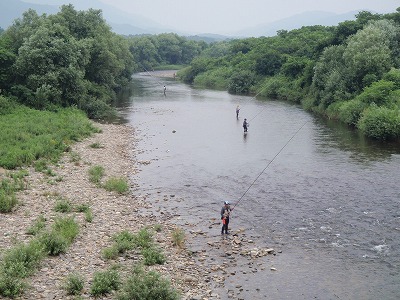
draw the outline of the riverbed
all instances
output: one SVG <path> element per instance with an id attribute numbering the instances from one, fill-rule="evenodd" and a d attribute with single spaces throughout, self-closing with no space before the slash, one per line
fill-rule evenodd
<path id="1" fill-rule="evenodd" d="M 157 201 L 158 209 L 176 215 L 174 223 L 203 234 L 193 236 L 188 247 L 214 252 L 208 259 L 214 263 L 229 264 L 223 245 L 226 238 L 220 235 L 219 212 L 224 201 L 230 201 L 234 209 L 231 219 L 231 232 L 240 231 L 259 247 L 275 248 L 275 255 L 266 256 L 256 263 L 244 259 L 235 261 L 222 284 L 215 284 L 215 290 L 222 298 L 257 299 L 398 299 L 400 295 L 400 193 L 398 182 L 400 175 L 400 146 L 395 143 L 381 143 L 368 140 L 346 127 L 317 117 L 305 111 L 300 107 L 289 103 L 246 96 L 231 95 L 224 91 L 198 89 L 181 83 L 173 78 L 158 77 L 156 73 L 141 73 L 134 75 L 130 93 L 119 99 L 118 106 L 122 122 L 127 122 L 136 128 L 137 142 L 140 171 L 136 179 L 141 192 L 148 193 L 148 201 Z M 247 135 L 241 127 L 245 117 L 250 123 Z M 209 243 L 220 243 L 219 248 L 204 247 Z M 240 111 L 238 119 L 234 111 L 239 104 Z"/>

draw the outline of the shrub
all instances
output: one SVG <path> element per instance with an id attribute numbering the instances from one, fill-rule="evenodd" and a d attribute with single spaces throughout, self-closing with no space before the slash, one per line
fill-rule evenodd
<path id="1" fill-rule="evenodd" d="M 147 228 L 143 228 L 135 235 L 134 240 L 134 244 L 136 247 L 144 249 L 152 247 L 153 243 L 153 240 L 152 235 L 148 229 Z"/>
<path id="2" fill-rule="evenodd" d="M 89 179 L 91 182 L 96 184 L 99 185 L 102 177 L 104 176 L 104 168 L 101 166 L 97 165 L 92 167 L 89 169 Z"/>
<path id="3" fill-rule="evenodd" d="M 90 223 L 93 221 L 93 215 L 91 210 L 89 208 L 89 210 L 85 212 L 85 220 Z"/>
<path id="4" fill-rule="evenodd" d="M 52 232 L 47 232 L 43 234 L 40 238 L 41 243 L 42 243 L 47 254 L 52 256 L 56 256 L 62 253 L 65 253 L 69 245 L 68 240 L 63 236 L 58 233 L 51 231 Z"/>
<path id="5" fill-rule="evenodd" d="M 120 281 L 120 277 L 119 273 L 115 270 L 114 269 L 110 269 L 103 272 L 95 272 L 90 292 L 95 297 L 109 293 L 114 290 L 118 289 L 121 283 Z"/>
<path id="6" fill-rule="evenodd" d="M 146 273 L 142 268 L 136 267 L 126 281 L 122 286 L 120 291 L 117 295 L 117 300 L 128 300 L 132 299 L 151 300 L 156 299 L 171 300 L 175 300 L 179 299 L 179 295 L 177 291 L 173 289 L 170 282 L 166 279 L 162 278 L 160 274 L 156 272 L 152 271 Z"/>
<path id="7" fill-rule="evenodd" d="M 366 104 L 359 99 L 355 99 L 345 102 L 343 102 L 338 109 L 339 113 L 338 115 L 340 120 L 346 124 L 355 126 L 359 120 L 360 117 L 362 113 L 367 106 L 367 104 Z"/>
<path id="8" fill-rule="evenodd" d="M 58 218 L 56 219 L 54 224 L 53 225 L 53 231 L 59 234 L 65 238 L 66 238 L 69 244 L 72 243 L 72 242 L 79 232 L 79 226 L 72 217 L 67 217 L 65 218 Z"/>
<path id="9" fill-rule="evenodd" d="M 3 213 L 7 213 L 12 211 L 13 209 L 18 203 L 14 192 L 7 192 L 3 190 L 0 190 L 0 212 Z"/>
<path id="10" fill-rule="evenodd" d="M 391 139 L 395 139 L 400 138 L 400 110 L 392 110 L 388 108 L 384 107 L 371 106 L 364 112 L 357 125 L 360 130 L 367 136 L 372 138 L 386 140 Z"/>
<path id="11" fill-rule="evenodd" d="M 61 198 L 59 199 L 58 199 L 55 206 L 55 210 L 56 212 L 67 213 L 72 211 L 72 205 L 70 201 L 66 199 L 62 198 Z"/>
<path id="12" fill-rule="evenodd" d="M 121 194 L 125 193 L 128 191 L 129 187 L 126 179 L 122 178 L 117 178 L 113 177 L 111 178 L 110 178 L 105 182 L 104 187 L 107 191 L 115 191 Z"/>
<path id="13" fill-rule="evenodd" d="M 114 244 L 110 247 L 106 248 L 102 250 L 102 256 L 103 258 L 108 260 L 109 259 L 114 259 L 118 257 L 119 253 L 120 253 L 117 245 L 115 244 Z"/>
<path id="14" fill-rule="evenodd" d="M 84 280 L 82 276 L 78 274 L 74 273 L 72 273 L 68 275 L 64 283 L 63 288 L 67 293 L 69 295 L 79 295 L 83 289 L 84 285 Z"/>
<path id="15" fill-rule="evenodd" d="M 230 78 L 228 84 L 228 90 L 230 93 L 237 94 L 245 94 L 249 93 L 252 86 L 254 85 L 255 81 L 255 76 L 252 72 L 245 70 L 234 73 Z"/>
<path id="16" fill-rule="evenodd" d="M 115 240 L 116 247 L 119 253 L 123 253 L 129 250 L 133 249 L 134 245 L 135 236 L 129 232 L 127 231 L 122 231 L 121 233 L 117 234 L 113 237 L 114 242 Z"/>
<path id="17" fill-rule="evenodd" d="M 164 264 L 166 260 L 166 259 L 160 248 L 150 247 L 152 248 L 147 248 L 142 250 L 141 253 L 143 255 L 144 259 L 144 264 L 149 266 L 159 264 Z"/>

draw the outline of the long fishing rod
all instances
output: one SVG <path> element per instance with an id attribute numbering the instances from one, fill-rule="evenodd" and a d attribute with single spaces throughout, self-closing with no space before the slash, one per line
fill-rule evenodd
<path id="1" fill-rule="evenodd" d="M 149 75 L 150 76 L 155 79 L 156 79 L 156 82 L 160 85 L 165 87 L 166 86 L 162 83 L 160 83 L 161 81 L 157 78 L 152 75 L 144 66 L 142 66 L 143 68 Z"/>
<path id="2" fill-rule="evenodd" d="M 265 171 L 269 166 L 283 150 L 297 134 L 305 125 L 305 124 L 309 122 L 307 120 L 293 135 L 279 151 L 273 158 L 266 166 L 258 175 L 255 179 L 249 186 L 233 207 L 232 210 L 237 206 L 244 197 L 246 194 L 259 178 Z"/>

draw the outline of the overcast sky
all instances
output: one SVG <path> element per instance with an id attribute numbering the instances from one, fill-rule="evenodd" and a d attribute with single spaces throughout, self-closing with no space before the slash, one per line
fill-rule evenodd
<path id="1" fill-rule="evenodd" d="M 372 12 L 383 13 L 395 12 L 397 7 L 400 7 L 400 0 L 99 0 L 102 2 L 117 7 L 126 12 L 132 13 L 143 16 L 169 28 L 185 31 L 201 33 L 211 32 L 221 34 L 228 34 L 235 31 L 261 24 L 269 23 L 307 11 L 324 11 L 338 13 L 345 13 L 355 11 L 367 10 Z M 34 2 L 44 4 L 63 4 L 68 3 L 68 0 L 24 0 L 28 2 Z"/>
<path id="2" fill-rule="evenodd" d="M 400 0 L 99 0 L 105 3 L 115 6 L 126 11 L 144 16 L 167 26 L 182 30 L 196 32 L 210 32 L 224 34 L 252 26 L 271 22 L 303 12 L 308 11 L 326 11 L 338 13 L 343 13 L 354 11 L 366 10 L 381 13 L 395 12 L 396 8 L 400 6 Z"/>

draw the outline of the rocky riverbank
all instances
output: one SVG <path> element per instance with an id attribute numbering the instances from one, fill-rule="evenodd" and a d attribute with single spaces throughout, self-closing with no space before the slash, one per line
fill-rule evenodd
<path id="1" fill-rule="evenodd" d="M 51 166 L 53 176 L 49 176 L 30 168 L 26 181 L 28 188 L 18 193 L 19 205 L 15 211 L 9 214 L 0 214 L 1 232 L 0 249 L 7 249 L 17 242 L 26 242 L 32 237 L 25 232 L 41 214 L 49 223 L 61 213 L 55 212 L 54 208 L 57 197 L 68 199 L 73 205 L 88 204 L 93 212 L 93 221 L 88 223 L 82 213 L 71 213 L 80 224 L 80 233 L 66 253 L 55 257 L 49 257 L 42 261 L 40 268 L 26 280 L 30 287 L 19 299 L 75 299 L 62 289 L 63 282 L 68 275 L 74 272 L 83 276 L 85 280 L 85 287 L 81 298 L 93 298 L 89 292 L 94 272 L 102 271 L 114 264 L 118 264 L 122 272 L 129 270 L 137 261 L 134 254 L 129 253 L 111 261 L 102 259 L 102 250 L 112 245 L 112 235 L 125 230 L 134 233 L 145 227 L 161 226 L 161 231 L 154 231 L 154 238 L 163 250 L 167 260 L 165 264 L 150 267 L 171 280 L 174 287 L 180 291 L 183 299 L 242 299 L 243 285 L 236 285 L 232 288 L 226 288 L 225 281 L 229 278 L 234 280 L 235 273 L 256 272 L 265 268 L 259 258 L 276 253 L 273 249 L 260 249 L 241 229 L 224 238 L 211 237 L 188 222 L 185 226 L 186 243 L 183 249 L 174 246 L 171 235 L 179 226 L 173 222 L 173 214 L 166 212 L 157 212 L 157 202 L 149 201 L 149 195 L 141 191 L 135 182 L 135 175 L 138 171 L 135 156 L 136 151 L 134 129 L 126 125 L 96 124 L 102 131 L 74 145 L 69 153 L 66 153 L 56 166 Z M 88 168 L 95 165 L 103 166 L 105 171 L 104 181 L 110 177 L 122 177 L 129 178 L 131 189 L 127 195 L 107 191 L 89 182 Z M 243 260 L 248 262 L 246 268 L 231 270 Z M 159 201 L 167 202 L 169 196 L 159 195 Z M 113 295 L 108 295 L 100 299 L 113 299 Z M 95 148 L 89 146 L 95 143 L 101 147 Z"/>

